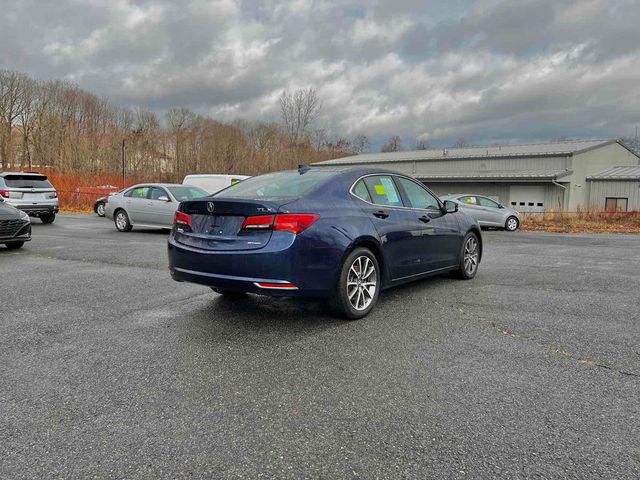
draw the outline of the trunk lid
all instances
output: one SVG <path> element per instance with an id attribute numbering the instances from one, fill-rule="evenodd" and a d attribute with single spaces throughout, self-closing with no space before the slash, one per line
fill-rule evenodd
<path id="1" fill-rule="evenodd" d="M 191 220 L 191 230 L 178 226 L 174 229 L 176 241 L 184 245 L 200 249 L 217 251 L 253 250 L 262 248 L 268 244 L 272 234 L 272 230 L 242 230 L 242 225 L 248 216 L 274 215 L 282 206 L 295 200 L 290 198 L 283 201 L 261 201 L 238 199 L 218 199 L 214 197 L 210 199 L 196 200 L 181 203 L 180 211 L 190 216 Z"/>

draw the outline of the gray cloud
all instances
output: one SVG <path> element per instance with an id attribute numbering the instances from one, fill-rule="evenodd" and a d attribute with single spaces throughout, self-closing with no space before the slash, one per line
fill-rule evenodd
<path id="1" fill-rule="evenodd" d="M 0 67 L 19 70 L 41 79 L 64 78 L 122 105 L 142 105 L 160 112 L 174 106 L 185 106 L 220 119 L 272 120 L 278 118 L 276 100 L 281 90 L 312 86 L 317 88 L 325 106 L 318 125 L 345 136 L 363 133 L 379 139 L 399 133 L 409 145 L 418 135 L 437 144 L 463 136 L 475 142 L 542 140 L 559 136 L 607 137 L 629 134 L 640 121 L 640 10 L 636 0 L 529 0 L 517 3 L 508 0 L 444 1 L 402 0 L 369 2 L 313 0 L 227 0 L 205 1 L 59 0 L 55 2 L 24 0 L 4 4 L 0 25 Z"/>

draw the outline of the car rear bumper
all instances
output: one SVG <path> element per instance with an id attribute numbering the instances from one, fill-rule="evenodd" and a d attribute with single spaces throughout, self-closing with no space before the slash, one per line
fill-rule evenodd
<path id="1" fill-rule="evenodd" d="M 59 207 L 57 201 L 56 203 L 26 204 L 12 203 L 12 207 L 13 206 L 18 209 L 23 211 L 31 216 L 35 216 L 44 215 L 52 213 L 59 213 Z"/>
<path id="2" fill-rule="evenodd" d="M 320 246 L 316 242 L 312 245 L 302 236 L 276 239 L 272 239 L 266 247 L 258 250 L 230 251 L 205 251 L 182 245 L 171 235 L 168 241 L 168 253 L 170 274 L 174 280 L 194 283 L 216 288 L 274 296 L 310 296 L 321 297 L 331 295 L 335 287 L 342 253 Z M 284 288 L 277 286 L 285 283 L 292 284 L 297 288 Z M 268 288 L 260 287 L 260 283 L 275 284 Z"/>

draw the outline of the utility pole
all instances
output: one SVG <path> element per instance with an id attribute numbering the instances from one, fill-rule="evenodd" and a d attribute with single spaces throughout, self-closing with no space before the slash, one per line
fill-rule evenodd
<path id="1" fill-rule="evenodd" d="M 122 142 L 121 151 L 122 170 L 122 174 L 123 188 L 125 185 L 125 139 L 123 138 Z"/>

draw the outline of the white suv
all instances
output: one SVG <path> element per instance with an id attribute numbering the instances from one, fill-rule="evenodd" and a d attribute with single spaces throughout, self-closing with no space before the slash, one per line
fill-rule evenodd
<path id="1" fill-rule="evenodd" d="M 39 217 L 43 223 L 51 223 L 55 220 L 55 216 L 59 209 L 58 195 L 55 189 L 49 181 L 46 175 L 35 173 L 11 172 L 0 172 L 0 195 L 6 203 L 15 207 L 23 211 L 32 217 Z"/>

